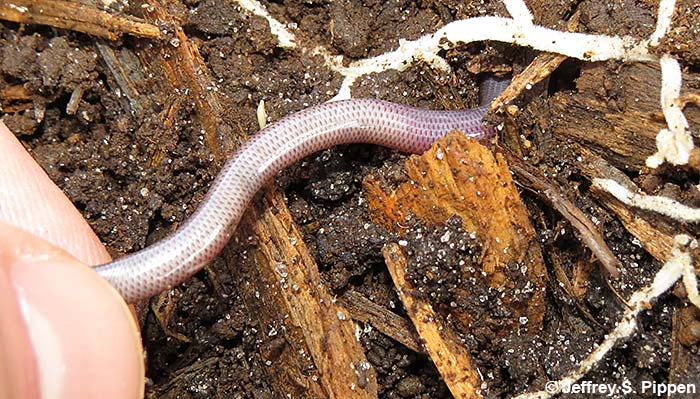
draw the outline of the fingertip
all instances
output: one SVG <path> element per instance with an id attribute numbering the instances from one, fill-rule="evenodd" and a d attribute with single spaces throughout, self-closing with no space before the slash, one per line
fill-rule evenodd
<path id="1" fill-rule="evenodd" d="M 128 308 L 118 293 L 92 270 L 59 250 L 47 251 L 47 244 L 26 233 L 8 226 L 0 226 L 0 262 L 2 270 L 16 293 L 17 310 L 23 322 L 33 354 L 33 360 L 41 396 L 55 398 L 95 397 L 106 398 L 137 398 L 143 396 L 143 381 L 144 369 L 141 344 L 136 324 Z"/>
<path id="2" fill-rule="evenodd" d="M 30 341 L 19 308 L 19 304 L 9 275 L 4 268 L 0 268 L 0 398 L 38 398 L 39 396 L 37 368 Z"/>
<path id="3" fill-rule="evenodd" d="M 82 261 L 92 265 L 109 261 L 110 257 L 102 244 L 85 220 L 62 191 L 54 184 L 44 170 L 36 162 L 8 128 L 0 120 L 0 170 L 0 187 L 7 188 L 0 191 L 0 221 L 17 226 L 65 250 Z"/>

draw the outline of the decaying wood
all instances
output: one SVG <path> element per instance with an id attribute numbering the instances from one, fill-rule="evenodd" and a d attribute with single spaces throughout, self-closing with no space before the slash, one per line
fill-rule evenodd
<path id="1" fill-rule="evenodd" d="M 21 84 L 11 85 L 0 89 L 0 97 L 5 101 L 26 101 L 32 99 L 32 93 L 27 89 L 25 85 Z"/>
<path id="2" fill-rule="evenodd" d="M 511 316 L 509 320 L 501 320 L 498 326 L 492 326 L 496 335 L 506 334 L 514 328 L 522 327 L 521 317 L 527 318 L 526 326 L 535 330 L 540 329 L 544 311 L 544 294 L 546 271 L 534 230 L 528 218 L 528 214 L 512 181 L 506 162 L 500 154 L 494 155 L 479 143 L 458 133 L 451 133 L 433 145 L 430 150 L 420 156 L 412 156 L 406 163 L 409 182 L 403 184 L 389 193 L 385 192 L 377 179 L 369 178 L 364 181 L 370 215 L 376 223 L 390 230 L 402 232 L 401 226 L 409 226 L 413 217 L 430 226 L 441 226 L 453 215 L 459 216 L 466 231 L 475 232 L 484 249 L 481 268 L 491 288 L 504 291 L 502 299 Z M 516 301 L 511 300 L 511 289 L 523 284 L 532 287 L 532 292 L 526 300 L 521 297 Z M 510 264 L 520 264 L 526 272 L 519 281 L 512 280 L 505 271 Z M 463 319 L 466 326 L 472 322 L 469 314 L 450 314 L 454 318 Z"/>
<path id="3" fill-rule="evenodd" d="M 287 208 L 283 195 L 275 191 L 266 193 L 260 205 L 247 210 L 238 231 L 248 232 L 238 236 L 250 236 L 249 246 L 239 244 L 242 248 L 227 247 L 225 255 L 235 267 L 231 274 L 238 276 L 243 298 L 247 308 L 260 323 L 261 356 L 269 365 L 266 370 L 280 398 L 290 393 L 293 397 L 377 398 L 377 384 L 374 370 L 366 359 L 362 347 L 354 336 L 355 328 L 348 311 L 337 303 L 322 282 L 318 271 Z"/>
<path id="4" fill-rule="evenodd" d="M 540 329 L 544 313 L 544 295 L 546 271 L 535 234 L 503 157 L 499 154 L 494 155 L 479 143 L 455 132 L 438 141 L 424 155 L 411 157 L 406 163 L 408 181 L 387 193 L 377 178 L 369 177 L 364 182 L 368 206 L 373 221 L 401 235 L 418 219 L 430 228 L 444 225 L 453 215 L 460 216 L 465 231 L 474 232 L 483 247 L 482 261 L 476 273 L 484 276 L 485 288 L 497 291 L 508 316 L 505 320 L 486 315 L 494 339 L 520 328 Z M 387 247 L 383 253 L 404 305 L 429 354 L 455 397 L 479 397 L 477 371 L 471 367 L 469 351 L 458 338 L 457 325 L 468 330 L 474 321 L 469 309 L 450 309 L 451 323 L 444 323 L 445 314 L 437 313 L 424 292 L 422 297 L 415 296 L 415 287 L 405 280 L 406 267 L 412 261 L 396 245 Z M 506 272 L 506 268 L 515 264 L 523 266 L 517 276 Z M 519 295 L 524 285 L 533 289 L 523 297 Z M 468 288 L 460 288 L 461 295 L 469 296 Z M 471 277 L 465 274 L 462 278 L 466 282 Z"/>
<path id="5" fill-rule="evenodd" d="M 422 346 L 419 336 L 417 335 L 413 326 L 409 321 L 399 316 L 385 308 L 376 304 L 359 293 L 351 290 L 345 292 L 338 298 L 340 302 L 350 313 L 354 320 L 368 323 L 379 331 L 416 352 L 423 352 Z"/>
<path id="6" fill-rule="evenodd" d="M 7 2 L 0 2 L 0 19 L 18 23 L 48 25 L 53 27 L 81 32 L 111 40 L 115 40 L 126 34 L 147 38 L 160 39 L 162 35 L 158 27 L 139 18 L 128 16 L 121 16 L 113 15 L 96 7 L 96 5 L 77 1 L 45 0 L 14 0 Z"/>
<path id="7" fill-rule="evenodd" d="M 222 161 L 232 152 L 235 146 L 232 133 L 225 124 L 220 123 L 224 114 L 220 99 L 216 90 L 211 90 L 212 84 L 215 80 L 199 51 L 195 43 L 189 40 L 179 23 L 157 1 L 152 1 L 152 7 L 144 14 L 148 20 L 165 22 L 172 27 L 172 39 L 160 46 L 161 56 L 157 58 L 173 88 L 188 93 L 187 97 L 194 102 L 207 147 L 218 161 Z M 147 58 L 141 61 L 147 64 L 147 60 L 153 58 L 149 50 L 149 54 L 144 54 Z"/>
<path id="8" fill-rule="evenodd" d="M 578 93 L 573 94 L 566 92 L 556 93 L 550 103 L 550 114 L 546 121 L 545 129 L 551 128 L 552 132 L 561 140 L 582 143 L 604 157 L 614 166 L 629 170 L 638 170 L 645 166 L 646 157 L 656 152 L 656 134 L 666 126 L 660 106 L 660 74 L 659 65 L 653 64 L 636 63 L 622 66 L 613 74 L 607 69 L 609 65 L 599 64 L 585 65 L 577 82 Z M 700 115 L 693 113 L 687 113 L 690 124 L 697 126 L 700 122 Z"/>
<path id="9" fill-rule="evenodd" d="M 159 78 L 149 79 L 146 75 L 148 70 L 142 63 L 137 55 L 131 48 L 124 47 L 115 49 L 105 44 L 97 43 L 96 47 L 116 84 L 122 94 L 118 98 L 126 115 L 134 115 L 138 121 L 146 115 L 152 115 L 159 108 L 157 99 L 162 100 L 162 90 L 153 82 Z M 148 92 L 139 89 L 149 87 Z"/>
<path id="10" fill-rule="evenodd" d="M 593 253 L 610 276 L 619 277 L 618 269 L 621 264 L 605 242 L 600 232 L 586 215 L 570 201 L 566 197 L 560 188 L 547 181 L 540 171 L 508 153 L 504 153 L 507 157 L 511 170 L 518 175 L 520 183 L 531 189 L 541 199 L 547 202 L 565 218 L 577 232 L 581 240 Z"/>
<path id="11" fill-rule="evenodd" d="M 633 211 L 627 206 L 607 193 L 594 187 L 592 190 L 606 207 L 616 214 L 625 227 L 633 236 L 637 238 L 645 250 L 655 258 L 661 262 L 667 261 L 670 257 L 673 244 L 673 235 L 659 229 L 656 225 Z"/>
<path id="12" fill-rule="evenodd" d="M 477 370 L 473 367 L 469 349 L 464 346 L 453 328 L 449 327 L 433 309 L 431 305 L 424 300 L 416 299 L 417 295 L 407 283 L 405 273 L 408 261 L 398 244 L 389 244 L 382 251 L 388 268 L 403 304 L 415 326 L 420 336 L 424 341 L 426 350 L 455 398 L 464 399 L 482 397 L 480 389 L 480 379 Z"/>
<path id="13" fill-rule="evenodd" d="M 0 112 L 11 113 L 21 112 L 33 108 L 34 106 L 31 101 L 32 99 L 32 93 L 22 84 L 8 86 L 0 90 Z"/>

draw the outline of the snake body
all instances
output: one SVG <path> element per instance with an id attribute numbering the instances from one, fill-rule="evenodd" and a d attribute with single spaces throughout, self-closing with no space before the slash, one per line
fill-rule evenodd
<path id="1" fill-rule="evenodd" d="M 481 106 L 467 110 L 445 111 L 425 110 L 375 99 L 354 99 L 331 102 L 312 107 L 286 117 L 264 128 L 238 149 L 223 167 L 199 207 L 175 233 L 151 246 L 95 268 L 98 273 L 112 284 L 130 304 L 153 296 L 182 282 L 208 264 L 224 247 L 234 232 L 244 212 L 257 191 L 280 170 L 309 155 L 335 145 L 350 143 L 372 143 L 411 153 L 419 153 L 428 149 L 431 144 L 450 131 L 457 130 L 477 139 L 491 139 L 496 132 L 481 121 L 488 111 L 488 104 L 508 83 L 488 78 L 481 85 Z"/>

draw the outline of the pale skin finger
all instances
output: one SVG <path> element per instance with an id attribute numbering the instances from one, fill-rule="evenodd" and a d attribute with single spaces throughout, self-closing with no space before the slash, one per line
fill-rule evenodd
<path id="1" fill-rule="evenodd" d="M 0 176 L 0 397 L 38 397 L 65 398 L 88 397 L 113 398 L 137 398 L 143 396 L 144 367 L 138 330 L 127 306 L 113 288 L 83 263 L 73 257 L 92 264 L 108 261 L 110 257 L 90 228 L 70 202 L 51 181 L 0 121 L 0 168 L 4 171 Z"/>
<path id="2" fill-rule="evenodd" d="M 90 227 L 70 201 L 52 181 L 4 124 L 0 120 L 0 169 L 0 221 L 17 226 L 60 247 L 83 262 L 92 265 L 112 260 Z"/>

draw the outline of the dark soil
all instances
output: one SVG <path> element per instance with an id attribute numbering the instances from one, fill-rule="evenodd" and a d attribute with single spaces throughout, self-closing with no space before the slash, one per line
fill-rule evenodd
<path id="1" fill-rule="evenodd" d="M 88 35 L 41 26 L 0 22 L 0 91 L 21 84 L 30 95 L 26 98 L 0 98 L 3 120 L 83 214 L 114 256 L 141 249 L 177 228 L 198 205 L 222 162 L 205 142 L 193 100 L 165 85 L 161 71 L 148 69 L 149 41 L 128 36 L 110 44 Z M 267 382 L 254 309 L 243 308 L 229 266 L 220 259 L 172 292 L 170 299 L 153 300 L 146 311 L 143 333 L 148 359 L 149 397 L 205 397 L 278 398 Z M 404 314 L 379 250 L 394 238 L 371 222 L 363 201 L 362 180 L 370 171 L 391 182 L 401 178 L 402 154 L 377 146 L 351 145 L 324 150 L 281 173 L 275 184 L 286 193 L 291 210 L 330 288 L 339 294 L 350 288 L 399 314 Z M 280 49 L 264 18 L 250 16 L 227 0 L 187 0 L 168 9 L 197 47 L 217 86 L 224 113 L 219 129 L 234 143 L 258 131 L 255 109 L 262 99 L 272 121 L 335 96 L 343 78 L 323 65 L 322 58 L 298 51 Z M 577 300 L 564 291 L 550 272 L 544 330 L 535 335 L 512 334 L 496 342 L 475 333 L 464 338 L 481 372 L 487 397 L 504 397 L 539 388 L 572 370 L 616 323 L 625 306 L 595 270 L 583 297 Z M 457 18 L 507 13 L 501 2 L 341 0 L 262 1 L 272 15 L 295 29 L 304 42 L 319 44 L 350 59 L 374 56 L 397 47 L 399 39 L 415 39 Z M 555 86 L 538 85 L 518 100 L 524 112 L 515 120 L 519 133 L 533 142 L 531 158 L 543 172 L 562 186 L 584 212 L 596 218 L 608 244 L 625 267 L 615 287 L 623 298 L 649 282 L 660 265 L 636 243 L 620 222 L 592 198 L 577 166 L 576 153 L 547 130 L 540 117 L 547 114 L 547 101 Z M 402 72 L 390 71 L 359 79 L 352 92 L 354 97 L 374 97 L 431 109 L 472 107 L 477 101 L 477 72 L 519 72 L 536 55 L 532 50 L 491 43 L 477 43 L 444 52 L 454 71 L 448 76 L 419 63 Z M 684 348 L 694 354 L 682 373 L 672 366 L 672 313 L 685 303 L 674 295 L 666 295 L 640 317 L 640 327 L 632 339 L 618 345 L 586 379 L 597 382 L 684 381 L 698 383 L 697 343 Z M 374 329 L 366 328 L 361 338 L 369 360 L 376 369 L 382 398 L 446 398 L 452 396 L 427 356 L 408 349 Z M 580 11 L 580 31 L 646 37 L 654 30 L 655 2 L 586 0 L 548 4 L 538 1 L 529 2 L 538 22 L 561 29 L 576 10 Z M 556 262 L 570 271 L 579 260 L 590 256 L 566 221 L 534 195 L 522 192 L 549 265 Z M 675 29 L 659 51 L 676 46 L 687 73 L 698 70 L 697 8 L 691 0 L 678 2 L 684 12 L 679 23 L 692 29 Z M 664 170 L 651 182 L 633 170 L 628 173 L 650 192 L 679 193 L 698 183 L 696 170 Z M 138 109 L 129 93 L 124 93 L 106 62 L 104 45 L 145 68 L 130 73 L 140 75 Z M 464 234 L 451 224 L 438 232 L 426 232 L 413 248 L 422 261 L 449 265 L 478 256 L 478 247 L 437 261 L 434 252 L 443 233 Z M 440 305 L 469 307 L 474 304 L 455 302 L 453 282 L 443 286 L 425 285 Z M 573 89 L 581 63 L 571 61 L 555 73 L 558 88 Z M 76 89 L 84 91 L 75 113 L 65 111 Z M 139 16 L 143 12 L 138 1 L 123 12 Z M 164 324 L 155 319 L 156 313 L 169 315 Z M 587 309 L 595 323 L 579 309 Z"/>

